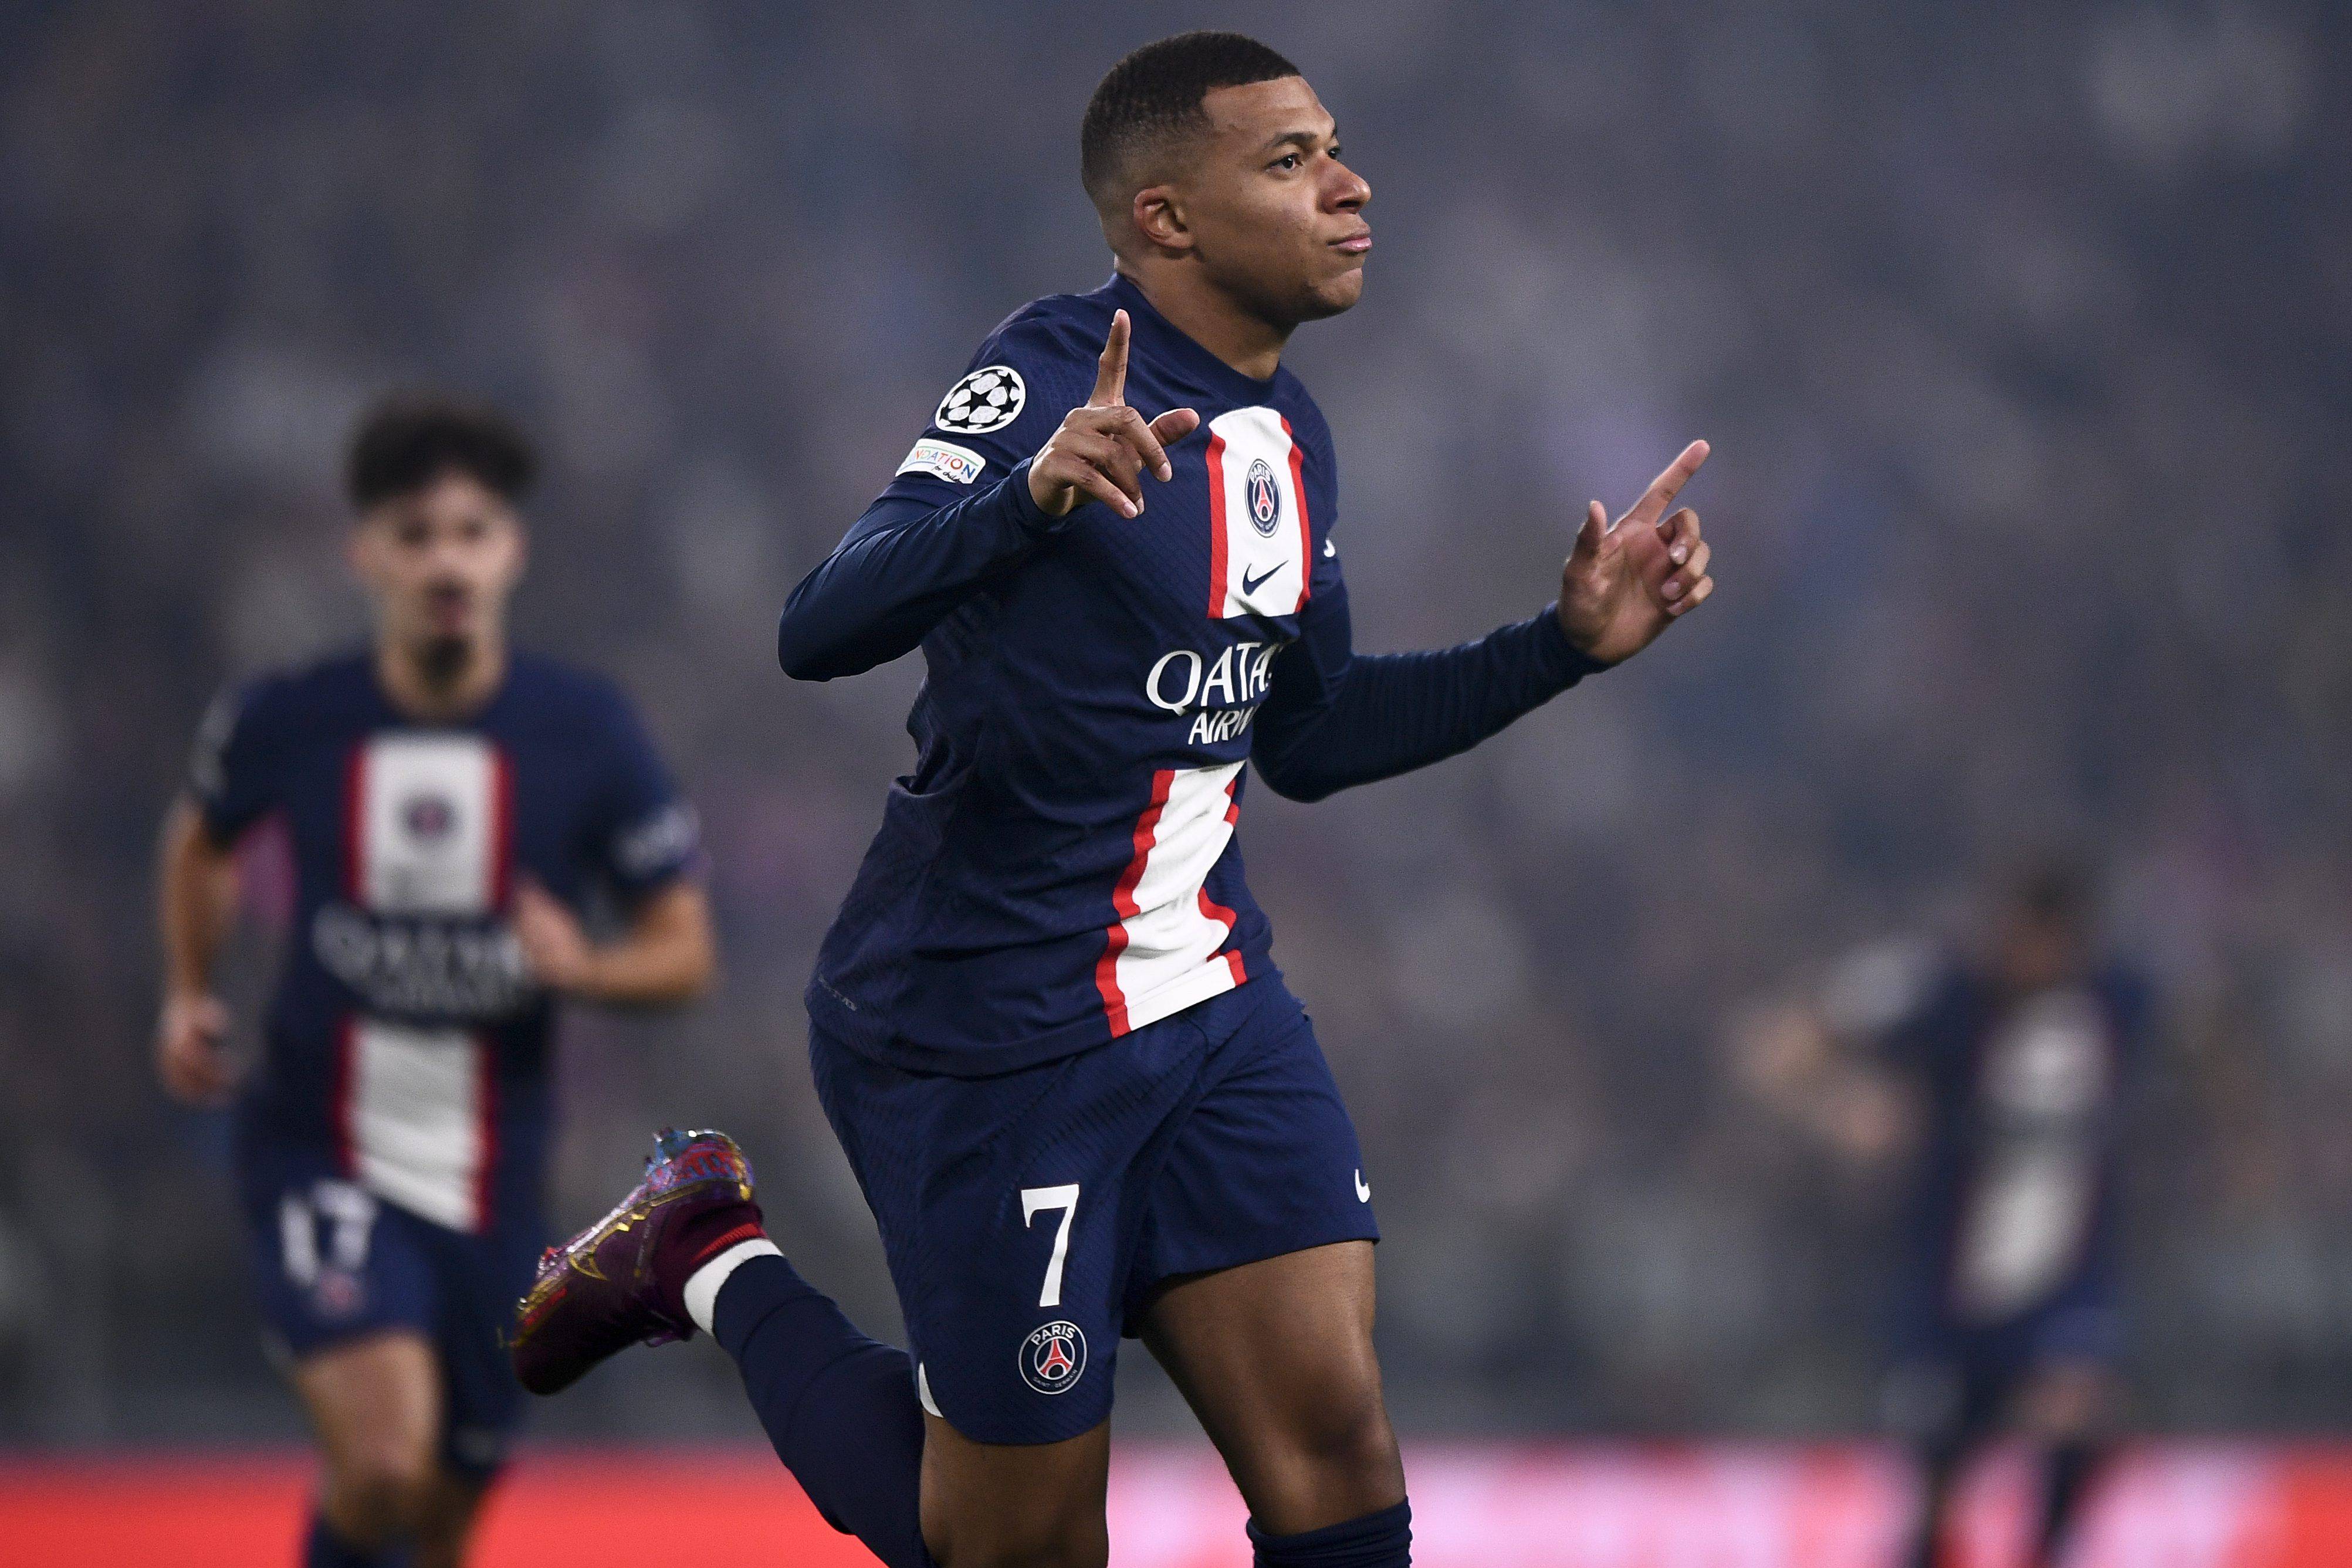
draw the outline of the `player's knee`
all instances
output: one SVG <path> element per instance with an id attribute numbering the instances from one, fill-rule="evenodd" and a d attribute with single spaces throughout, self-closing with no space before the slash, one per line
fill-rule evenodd
<path id="1" fill-rule="evenodd" d="M 1107 1533 L 1098 1527 L 1091 1531 L 1082 1529 L 1061 1534 L 1029 1533 L 984 1540 L 951 1537 L 944 1543 L 932 1543 L 931 1550 L 940 1568 L 1107 1568 L 1108 1555 Z"/>
<path id="2" fill-rule="evenodd" d="M 1000 1545 L 973 1550 L 953 1550 L 940 1561 L 940 1568 L 1107 1568 L 1108 1550 L 1096 1551 L 1059 1542 L 1038 1542 L 1020 1546 Z"/>
<path id="3" fill-rule="evenodd" d="M 1297 1459 L 1310 1469 L 1355 1474 L 1400 1469 L 1397 1444 L 1377 1385 L 1365 1385 L 1302 1403 L 1293 1413 L 1289 1423 L 1291 1446 Z"/>
<path id="4" fill-rule="evenodd" d="M 483 1492 L 480 1483 L 457 1484 L 444 1472 L 429 1484 L 429 1500 L 422 1511 L 414 1532 L 415 1568 L 454 1568 L 463 1561 L 464 1548 Z"/>
<path id="5" fill-rule="evenodd" d="M 1258 1527 L 1277 1535 L 1293 1534 L 1365 1516 L 1396 1505 L 1405 1495 L 1403 1472 L 1397 1444 L 1375 1384 L 1368 1384 L 1359 1392 L 1342 1392 L 1318 1401 L 1301 1401 L 1280 1416 L 1267 1441 L 1232 1459 Z"/>
<path id="6" fill-rule="evenodd" d="M 432 1508 L 436 1466 L 431 1452 L 387 1444 L 340 1456 L 331 1466 L 328 1478 L 329 1493 L 340 1523 L 356 1537 L 374 1541 L 412 1536 L 426 1522 Z"/>
<path id="7" fill-rule="evenodd" d="M 933 1506 L 925 1508 L 924 1532 L 928 1547 L 941 1568 L 1105 1568 L 1108 1559 L 1108 1530 L 1099 1501 L 1073 1502 L 1066 1506 L 1044 1505 L 1017 1510 L 992 1509 L 980 1517 L 950 1518 Z"/>

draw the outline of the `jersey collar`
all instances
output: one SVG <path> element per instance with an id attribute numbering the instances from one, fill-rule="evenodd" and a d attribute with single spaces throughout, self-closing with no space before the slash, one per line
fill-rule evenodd
<path id="1" fill-rule="evenodd" d="M 1282 372 L 1278 367 L 1275 378 L 1261 380 L 1244 375 L 1162 317 L 1134 280 L 1116 272 L 1098 293 L 1130 313 L 1138 347 L 1148 347 L 1153 357 L 1162 357 L 1181 367 L 1192 379 L 1240 405 L 1265 403 L 1271 398 Z"/>

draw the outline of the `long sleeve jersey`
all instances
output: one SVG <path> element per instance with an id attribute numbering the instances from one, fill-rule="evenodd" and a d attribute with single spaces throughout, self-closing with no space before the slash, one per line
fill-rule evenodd
<path id="1" fill-rule="evenodd" d="M 1091 1047 L 1257 978 L 1274 978 L 1268 923 L 1246 886 L 1236 832 L 1249 766 L 1277 793 L 1307 800 L 1425 765 L 1469 747 L 1596 669 L 1568 642 L 1552 608 L 1451 650 L 1370 656 L 1354 653 L 1337 544 L 1338 476 L 1329 430 L 1308 392 L 1286 369 L 1264 382 L 1242 374 L 1166 321 L 1130 280 L 1118 277 L 1089 294 L 1045 298 L 1017 311 L 982 344 L 883 494 L 791 596 L 779 624 L 779 661 L 795 678 L 834 679 L 922 648 L 929 675 L 908 720 L 919 758 L 890 791 L 882 825 L 823 947 L 807 998 L 816 1024 L 874 1058 L 913 1070 L 977 1075 L 1010 1071 Z M 1146 509 L 1131 519 L 1097 502 L 1049 519 L 1028 491 L 1028 462 L 1089 393 L 1115 309 L 1133 322 L 1125 399 L 1148 417 L 1189 405 L 1202 424 L 1168 450 L 1173 479 L 1144 483 Z"/>

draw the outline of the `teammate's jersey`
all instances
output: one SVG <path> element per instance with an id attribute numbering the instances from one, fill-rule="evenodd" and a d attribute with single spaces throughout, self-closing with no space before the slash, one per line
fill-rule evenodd
<path id="1" fill-rule="evenodd" d="M 217 704 L 200 740 L 192 781 L 209 838 L 226 848 L 265 815 L 282 815 L 291 841 L 298 886 L 286 959 L 265 1028 L 265 1057 L 240 1103 L 240 1136 L 320 1147 L 376 1196 L 455 1230 L 480 1230 L 501 1203 L 535 1203 L 549 1118 L 551 1003 L 530 981 L 507 915 L 517 883 L 527 878 L 575 905 L 599 884 L 632 902 L 681 874 L 696 854 L 696 826 L 622 695 L 607 681 L 518 653 L 495 696 L 469 722 L 413 723 L 391 706 L 367 654 L 354 654 L 246 685 Z"/>
<path id="2" fill-rule="evenodd" d="M 1927 1094 L 1927 1137 L 1911 1214 L 1915 1290 L 1926 1313 L 1961 1328 L 1998 1326 L 2075 1295 L 2105 1296 L 2114 1263 L 2113 1174 L 2122 1101 L 2139 1062 L 2147 1006 L 2143 985 L 2119 969 L 2107 968 L 2072 985 L 2011 997 L 1968 965 L 1916 954 L 1920 968 L 1910 1002 L 1882 1033 L 1888 1053 L 1916 1072 Z"/>
<path id="3" fill-rule="evenodd" d="M 908 719 L 919 760 L 889 794 L 882 826 L 824 946 L 807 999 L 819 1026 L 860 1051 L 907 1068 L 967 1073 L 1006 1071 L 1098 1044 L 1271 972 L 1268 925 L 1245 883 L 1236 835 L 1249 761 L 1273 789 L 1305 799 L 1411 768 L 1465 748 L 1589 673 L 1549 610 L 1455 650 L 1354 657 L 1334 529 L 1339 490 L 1331 438 L 1318 406 L 1287 370 L 1265 382 L 1243 375 L 1164 320 L 1132 283 L 1118 277 L 1091 294 L 1042 298 L 1013 315 L 981 347 L 881 497 L 792 597 L 779 628 L 785 670 L 809 679 L 855 673 L 921 644 L 929 677 Z M 1181 405 L 1198 410 L 1202 426 L 1170 449 L 1173 481 L 1144 480 L 1145 511 L 1132 520 L 1097 502 L 1048 520 L 1028 493 L 1026 463 L 1090 392 L 1115 308 L 1133 319 L 1125 400 L 1149 418 Z"/>

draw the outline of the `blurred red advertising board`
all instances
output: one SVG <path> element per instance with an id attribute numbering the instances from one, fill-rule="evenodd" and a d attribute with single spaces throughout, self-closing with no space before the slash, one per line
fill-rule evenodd
<path id="1" fill-rule="evenodd" d="M 1907 1475 L 1886 1451 L 1864 1446 L 1428 1443 L 1407 1445 L 1420 1568 L 1882 1568 L 1910 1502 Z M 866 1568 L 874 1560 L 824 1526 L 779 1467 L 756 1450 L 528 1451 L 493 1500 L 476 1562 L 482 1568 L 546 1563 L 555 1540 L 569 1568 L 641 1568 L 647 1561 L 712 1561 L 809 1568 Z M 231 1568 L 292 1563 L 311 1469 L 299 1455 L 144 1454 L 0 1459 L 0 1539 L 11 1562 Z M 2082 1568 L 2337 1568 L 2352 1561 L 2352 1448 L 2215 1442 L 2143 1445 L 2125 1458 L 2093 1511 Z M 1121 1568 L 1244 1568 L 1242 1509 L 1212 1454 L 1192 1444 L 1128 1445 L 1113 1469 L 1113 1562 Z M 1965 1506 L 1964 1568 L 2004 1568 L 2016 1561 L 2031 1510 L 2027 1471 L 2012 1456 L 1990 1461 L 1970 1483 Z"/>

